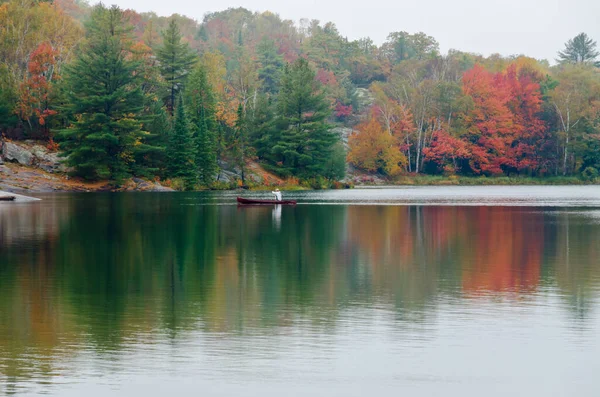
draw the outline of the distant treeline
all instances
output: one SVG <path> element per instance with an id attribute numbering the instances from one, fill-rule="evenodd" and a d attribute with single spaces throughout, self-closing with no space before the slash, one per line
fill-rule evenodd
<path id="1" fill-rule="evenodd" d="M 220 166 L 236 170 L 244 183 L 248 161 L 257 161 L 284 177 L 334 180 L 343 177 L 346 159 L 359 169 L 383 173 L 391 177 L 409 173 L 479 175 L 579 175 L 588 179 L 597 179 L 600 168 L 600 73 L 596 43 L 583 33 L 568 41 L 557 55 L 558 66 L 523 56 L 505 58 L 498 55 L 486 57 L 455 51 L 440 55 L 438 41 L 423 33 L 393 32 L 380 47 L 368 38 L 350 41 L 339 34 L 334 24 L 303 20 L 298 25 L 269 12 L 254 13 L 242 8 L 207 14 L 200 23 L 179 15 L 167 17 L 69 0 L 57 0 L 53 3 L 28 0 L 0 1 L 0 131 L 8 137 L 42 139 L 63 152 L 74 173 L 86 178 L 122 180 L 132 175 L 178 180 L 182 189 L 213 185 Z M 333 129 L 335 125 L 353 128 L 346 149 Z"/>

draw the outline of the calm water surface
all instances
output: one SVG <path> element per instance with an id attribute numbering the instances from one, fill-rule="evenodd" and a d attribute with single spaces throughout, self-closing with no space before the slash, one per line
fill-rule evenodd
<path id="1" fill-rule="evenodd" d="M 44 194 L 42 202 L 0 205 L 0 394 L 80 396 L 183 395 L 232 396 L 401 396 L 600 396 L 600 187 L 426 187 L 293 193 L 286 196 L 301 201 L 297 207 L 236 207 L 234 192 L 213 193 Z M 253 192 L 246 196 L 264 197 L 269 194 Z"/>

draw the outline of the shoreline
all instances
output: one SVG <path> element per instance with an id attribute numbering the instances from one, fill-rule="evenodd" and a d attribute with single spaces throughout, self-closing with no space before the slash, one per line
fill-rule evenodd
<path id="1" fill-rule="evenodd" d="M 595 186 L 600 186 L 600 179 L 590 180 L 585 180 L 579 177 L 573 177 L 553 176 L 549 177 L 501 176 L 495 177 L 475 176 L 454 176 L 406 175 L 390 180 L 377 175 L 370 175 L 366 174 L 358 175 L 350 175 L 342 182 L 329 182 L 323 181 L 316 184 L 310 181 L 287 183 L 283 179 L 271 180 L 269 184 L 252 184 L 244 191 L 270 191 L 276 187 L 282 190 L 289 191 L 333 189 L 369 188 L 392 188 L 418 186 Z M 119 186 L 108 180 L 89 182 L 76 178 L 70 178 L 66 175 L 61 173 L 50 173 L 34 167 L 29 167 L 10 163 L 0 164 L 0 195 L 18 195 L 25 198 L 27 194 L 58 192 L 92 192 L 143 191 L 166 192 L 175 190 L 158 182 L 145 180 L 138 178 L 132 178 Z M 231 184 L 218 184 L 211 189 L 195 190 L 199 191 L 242 191 L 242 189 L 231 189 Z"/>
<path id="2" fill-rule="evenodd" d="M 514 183 L 502 181 L 502 182 L 492 180 L 487 183 L 482 181 L 462 183 L 458 183 L 450 181 L 437 181 L 421 182 L 416 181 L 409 183 L 356 184 L 348 188 L 334 188 L 316 189 L 308 187 L 295 185 L 291 186 L 280 185 L 274 186 L 259 186 L 254 188 L 244 189 L 209 189 L 186 191 L 187 193 L 196 192 L 222 191 L 237 192 L 253 192 L 270 191 L 276 187 L 283 191 L 293 192 L 300 191 L 337 190 L 360 189 L 388 189 L 414 187 L 464 187 L 503 186 L 507 187 L 516 186 L 595 186 L 600 187 L 600 183 L 587 183 L 583 181 L 576 183 L 568 181 L 557 181 L 551 182 L 543 181 L 523 181 Z M 0 197 L 5 196 L 16 196 L 15 202 L 36 201 L 40 199 L 22 194 L 25 193 L 38 194 L 49 193 L 112 193 L 167 192 L 179 192 L 184 193 L 184 191 L 170 190 L 122 190 L 118 189 L 114 190 L 100 189 L 66 189 L 56 188 L 51 190 L 34 188 L 32 189 L 16 189 L 19 193 L 9 190 L 0 190 Z M 106 181 L 107 184 L 111 182 Z"/>

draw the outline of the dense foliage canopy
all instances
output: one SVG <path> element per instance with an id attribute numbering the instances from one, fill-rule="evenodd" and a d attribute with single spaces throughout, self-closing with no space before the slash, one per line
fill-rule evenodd
<path id="1" fill-rule="evenodd" d="M 240 171 L 243 179 L 249 163 L 257 161 L 283 177 L 339 179 L 344 175 L 344 158 L 356 168 L 395 177 L 404 173 L 483 175 L 597 175 L 600 168 L 600 73 L 596 41 L 582 33 L 569 40 L 557 55 L 557 66 L 523 56 L 482 56 L 453 50 L 443 55 L 435 38 L 422 33 L 392 32 L 380 47 L 367 38 L 351 41 L 342 36 L 334 24 L 305 19 L 296 24 L 270 12 L 254 13 L 240 7 L 207 14 L 201 22 L 176 14 L 168 17 L 70 0 L 57 0 L 51 3 L 28 0 L 0 1 L 0 133 L 15 139 L 30 138 L 57 142 L 75 173 L 90 179 L 120 179 L 132 175 L 181 179 L 186 188 L 212 185 L 224 168 Z"/>

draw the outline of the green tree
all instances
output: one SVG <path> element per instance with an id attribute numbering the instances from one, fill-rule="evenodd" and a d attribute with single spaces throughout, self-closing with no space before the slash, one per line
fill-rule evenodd
<path id="1" fill-rule="evenodd" d="M 559 83 L 549 94 L 549 100 L 554 109 L 558 126 L 558 134 L 561 156 L 562 174 L 567 175 L 576 169 L 578 161 L 577 154 L 580 150 L 575 150 L 586 139 L 589 132 L 589 125 L 593 123 L 596 109 L 600 108 L 600 77 L 594 68 L 586 65 L 566 65 L 561 67 L 555 76 Z"/>
<path id="2" fill-rule="evenodd" d="M 250 145 L 255 149 L 255 154 L 259 159 L 276 162 L 271 150 L 273 142 L 277 141 L 274 135 L 276 130 L 274 123 L 273 105 L 270 97 L 263 93 L 256 96 L 254 100 L 249 103 L 250 108 L 246 114 L 246 125 L 248 132 Z"/>
<path id="3" fill-rule="evenodd" d="M 194 188 L 197 178 L 195 159 L 194 141 L 187 116 L 183 105 L 183 101 L 180 95 L 178 106 L 176 108 L 175 121 L 174 119 L 173 128 L 169 138 L 168 151 L 168 173 L 171 178 L 178 178 L 183 180 L 185 190 L 190 190 Z"/>
<path id="4" fill-rule="evenodd" d="M 123 178 L 129 176 L 136 151 L 146 134 L 142 129 L 142 124 L 139 117 L 143 106 L 143 97 L 140 88 L 140 75 L 135 73 L 140 64 L 131 58 L 131 27 L 127 25 L 122 11 L 116 6 L 107 8 L 101 4 L 94 7 L 86 26 L 86 37 L 79 50 L 73 63 L 66 70 L 65 80 L 68 86 L 67 111 L 75 116 L 75 121 L 66 129 L 60 132 L 61 147 L 69 165 L 75 168 L 75 174 L 92 180 L 109 178 L 119 181 Z"/>
<path id="5" fill-rule="evenodd" d="M 165 102 L 169 111 L 173 114 L 176 96 L 182 89 L 190 71 L 197 60 L 197 55 L 192 51 L 187 43 L 182 41 L 182 35 L 176 21 L 173 18 L 169 23 L 168 28 L 162 32 L 163 42 L 162 46 L 157 49 L 156 53 L 160 66 L 160 71 L 166 82 L 168 90 Z"/>
<path id="6" fill-rule="evenodd" d="M 274 41 L 264 38 L 257 47 L 258 61 L 260 65 L 258 72 L 258 77 L 262 84 L 263 91 L 271 94 L 275 94 L 278 88 L 281 72 L 284 66 L 283 57 L 279 55 Z"/>
<path id="7" fill-rule="evenodd" d="M 18 99 L 16 84 L 15 80 L 10 71 L 10 69 L 7 64 L 0 63 L 0 126 L 11 126 L 16 124 L 18 120 L 14 111 L 15 104 Z"/>
<path id="8" fill-rule="evenodd" d="M 415 59 L 420 60 L 434 56 L 439 52 L 439 44 L 434 38 L 421 32 L 414 34 L 410 34 L 406 32 L 394 32 L 389 34 L 386 43 L 383 44 L 382 49 L 383 53 L 386 54 L 392 63 L 399 62 L 410 59 Z"/>
<path id="9" fill-rule="evenodd" d="M 254 151 L 249 142 L 249 128 L 251 125 L 251 118 L 248 111 L 253 109 L 247 105 L 246 111 L 241 103 L 238 107 L 236 125 L 233 131 L 230 148 L 234 164 L 240 171 L 242 183 L 245 184 L 246 166 L 247 161 L 252 157 L 253 157 Z"/>
<path id="10" fill-rule="evenodd" d="M 299 58 L 295 63 L 286 67 L 283 76 L 278 101 L 277 125 L 280 135 L 274 145 L 272 151 L 277 156 L 281 171 L 285 174 L 291 174 L 303 177 L 310 177 L 323 176 L 327 168 L 327 163 L 333 150 L 333 146 L 339 138 L 331 131 L 331 127 L 326 121 L 331 111 L 323 93 L 315 79 L 315 73 L 309 65 L 307 60 Z"/>
<path id="11" fill-rule="evenodd" d="M 565 43 L 565 49 L 558 52 L 558 57 L 557 61 L 562 64 L 566 63 L 575 64 L 591 64 L 600 67 L 600 61 L 596 61 L 600 54 L 597 50 L 597 43 L 584 33 L 581 33 L 576 36 Z"/>
<path id="12" fill-rule="evenodd" d="M 323 176 L 331 180 L 338 180 L 344 178 L 346 169 L 346 157 L 347 153 L 341 140 L 335 143 L 332 153 L 326 164 L 325 171 Z"/>
<path id="13" fill-rule="evenodd" d="M 214 182 L 214 178 L 218 168 L 217 159 L 216 136 L 216 130 L 217 126 L 215 112 L 215 97 L 211 86 L 209 82 L 205 68 L 202 64 L 198 64 L 193 70 L 190 76 L 186 89 L 187 107 L 193 129 L 195 152 L 195 160 L 198 172 L 200 183 L 205 186 L 210 186 Z"/>
<path id="14" fill-rule="evenodd" d="M 165 174 L 166 163 L 165 150 L 167 148 L 170 129 L 170 124 L 168 115 L 162 101 L 157 100 L 146 103 L 143 115 L 143 129 L 148 132 L 145 138 L 145 144 L 138 147 L 136 155 L 135 170 L 136 174 L 142 175 L 149 177 L 156 175 L 163 177 Z"/>

